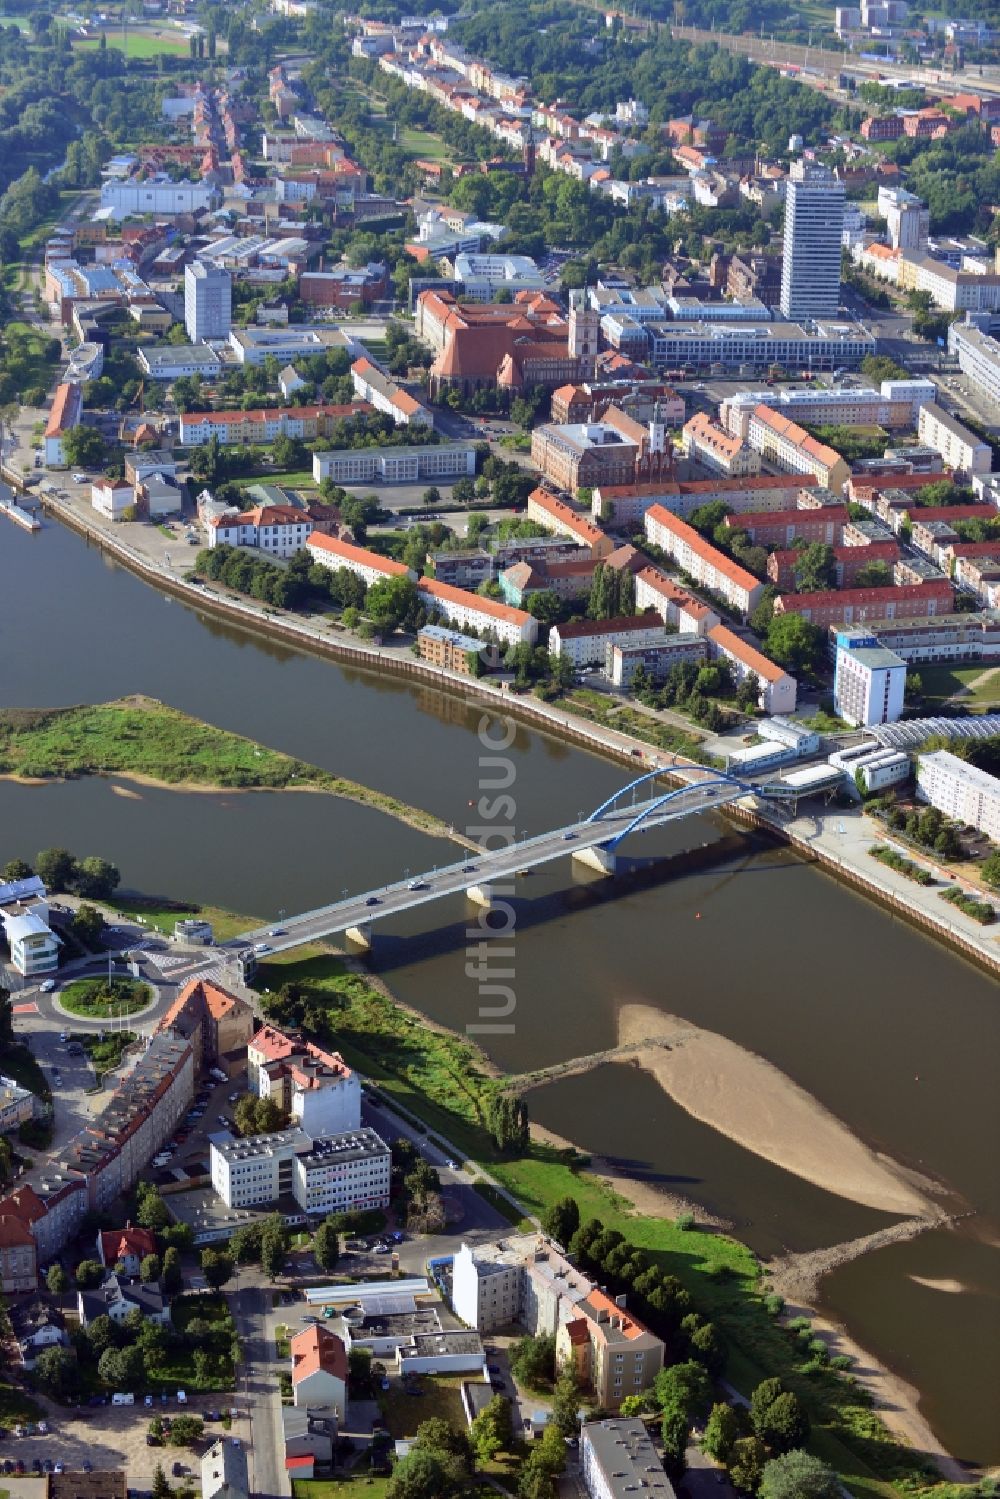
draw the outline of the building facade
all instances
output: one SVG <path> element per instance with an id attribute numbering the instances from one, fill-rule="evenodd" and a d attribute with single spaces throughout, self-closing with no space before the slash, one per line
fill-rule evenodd
<path id="1" fill-rule="evenodd" d="M 917 792 L 920 797 L 934 806 L 948 818 L 970 825 L 983 832 L 994 842 L 1000 842 L 1000 779 L 992 776 L 945 750 L 939 750 L 919 756 L 917 768 Z"/>
<path id="2" fill-rule="evenodd" d="M 229 271 L 199 260 L 185 266 L 184 293 L 185 325 L 189 338 L 194 345 L 209 339 L 222 340 L 228 338 L 232 321 L 231 314 L 232 278 Z"/>
<path id="3" fill-rule="evenodd" d="M 732 608 L 744 615 L 749 614 L 758 602 L 765 586 L 762 581 L 736 563 L 707 541 L 689 525 L 658 504 L 647 510 L 644 520 L 646 536 L 699 584 L 722 596 Z"/>
<path id="4" fill-rule="evenodd" d="M 310 1217 L 388 1207 L 391 1158 L 389 1148 L 372 1129 L 360 1129 L 337 1135 L 312 1137 L 299 1127 L 268 1134 L 235 1139 L 225 1131 L 210 1138 L 212 1187 L 228 1208 L 244 1208 L 279 1202 L 290 1197 Z"/>
<path id="5" fill-rule="evenodd" d="M 845 187 L 827 168 L 801 160 L 792 164 L 787 182 L 780 305 L 783 315 L 789 319 L 835 317 L 840 302 L 841 250 L 845 197 Z"/>
<path id="6" fill-rule="evenodd" d="M 836 634 L 836 660 L 834 684 L 834 706 L 836 714 L 856 727 L 865 727 L 898 720 L 903 712 L 907 664 L 868 632 L 843 631 Z"/>
<path id="7" fill-rule="evenodd" d="M 314 1136 L 336 1135 L 358 1130 L 361 1122 L 361 1087 L 359 1078 L 347 1065 L 339 1053 L 325 1051 L 314 1043 L 295 1039 L 266 1024 L 254 1035 L 247 1048 L 249 1090 L 259 1097 L 271 1099 L 307 1133 Z"/>

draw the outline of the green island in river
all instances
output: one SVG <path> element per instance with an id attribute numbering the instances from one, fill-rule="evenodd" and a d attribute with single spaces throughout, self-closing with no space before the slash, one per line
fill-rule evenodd
<path id="1" fill-rule="evenodd" d="M 112 702 L 52 709 L 8 709 L 0 711 L 0 776 L 27 782 L 114 775 L 144 784 L 190 791 L 219 790 L 303 790 L 331 794 L 371 807 L 426 833 L 467 844 L 439 818 L 388 795 L 202 721 L 147 696 L 135 695 Z"/>

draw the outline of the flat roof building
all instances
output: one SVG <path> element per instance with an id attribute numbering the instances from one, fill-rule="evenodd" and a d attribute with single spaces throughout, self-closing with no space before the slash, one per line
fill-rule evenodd
<path id="1" fill-rule="evenodd" d="M 645 1424 L 638 1418 L 617 1418 L 585 1422 L 581 1432 L 580 1455 L 581 1474 L 590 1499 L 631 1499 L 636 1492 L 649 1493 L 659 1499 L 674 1499 L 674 1490 L 659 1460 Z"/>
<path id="2" fill-rule="evenodd" d="M 1000 780 L 948 751 L 938 750 L 919 757 L 917 771 L 917 790 L 920 797 L 957 822 L 969 824 L 983 832 L 994 842 L 1000 842 Z"/>

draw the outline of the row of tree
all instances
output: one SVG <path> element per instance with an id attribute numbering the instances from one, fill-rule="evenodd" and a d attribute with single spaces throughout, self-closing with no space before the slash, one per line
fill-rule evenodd
<path id="1" fill-rule="evenodd" d="M 49 893 L 71 893 L 86 899 L 108 900 L 120 882 L 120 873 L 115 865 L 98 856 L 90 856 L 80 859 L 64 848 L 51 848 L 39 852 L 32 866 L 23 859 L 15 858 L 5 864 L 1 873 L 4 881 L 24 880 L 35 874 L 43 881 Z"/>

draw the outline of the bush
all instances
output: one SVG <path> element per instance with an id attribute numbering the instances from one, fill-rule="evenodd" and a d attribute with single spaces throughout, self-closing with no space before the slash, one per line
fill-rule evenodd
<path id="1" fill-rule="evenodd" d="M 966 894 L 956 887 L 953 886 L 939 892 L 940 897 L 956 907 L 972 919 L 982 925 L 991 924 L 996 918 L 995 910 L 990 904 L 977 900 Z"/>

